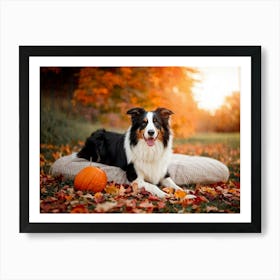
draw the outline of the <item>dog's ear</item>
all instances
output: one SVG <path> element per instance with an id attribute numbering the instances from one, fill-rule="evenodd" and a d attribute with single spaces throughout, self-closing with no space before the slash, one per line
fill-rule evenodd
<path id="1" fill-rule="evenodd" d="M 170 116 L 170 115 L 174 114 L 171 110 L 164 108 L 160 107 L 156 109 L 155 112 L 156 113 L 162 118 L 164 119 L 168 119 Z"/>
<path id="2" fill-rule="evenodd" d="M 132 118 L 137 117 L 145 113 L 146 112 L 143 108 L 139 107 L 135 107 L 137 108 L 133 108 L 127 111 L 127 114 L 131 115 Z"/>

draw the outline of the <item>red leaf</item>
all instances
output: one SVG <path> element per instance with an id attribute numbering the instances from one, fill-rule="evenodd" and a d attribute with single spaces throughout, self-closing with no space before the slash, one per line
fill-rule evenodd
<path id="1" fill-rule="evenodd" d="M 76 206 L 73 208 L 72 207 L 71 213 L 88 213 L 88 210 L 84 205 L 80 204 Z"/>
<path id="2" fill-rule="evenodd" d="M 148 198 L 150 201 L 160 201 L 159 197 L 155 196 L 151 194 L 150 194 Z"/>

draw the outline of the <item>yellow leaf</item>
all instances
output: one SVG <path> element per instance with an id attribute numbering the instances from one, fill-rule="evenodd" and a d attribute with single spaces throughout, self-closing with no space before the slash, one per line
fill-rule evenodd
<path id="1" fill-rule="evenodd" d="M 119 188 L 117 187 L 113 184 L 111 185 L 107 185 L 105 189 L 105 192 L 109 194 L 116 195 L 119 193 Z"/>
<path id="2" fill-rule="evenodd" d="M 184 198 L 186 196 L 186 192 L 182 190 L 176 190 L 174 194 L 175 198 L 179 199 L 180 198 Z"/>
<path id="3" fill-rule="evenodd" d="M 162 190 L 167 193 L 169 194 L 173 194 L 174 193 L 174 189 L 170 187 L 164 187 Z"/>
<path id="4" fill-rule="evenodd" d="M 103 194 L 101 192 L 97 192 L 94 194 L 94 198 L 98 199 L 99 198 L 103 197 Z"/>

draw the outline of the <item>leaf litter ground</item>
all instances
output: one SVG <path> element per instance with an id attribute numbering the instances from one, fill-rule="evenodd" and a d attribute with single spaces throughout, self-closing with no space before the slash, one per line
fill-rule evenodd
<path id="1" fill-rule="evenodd" d="M 174 152 L 183 154 L 207 156 L 215 158 L 221 161 L 229 167 L 230 175 L 228 182 L 220 182 L 213 184 L 196 184 L 181 186 L 186 190 L 195 195 L 196 199 L 186 199 L 185 192 L 179 191 L 173 192 L 172 189 L 166 187 L 162 189 L 170 195 L 165 199 L 161 199 L 155 196 L 134 184 L 128 185 L 124 184 L 122 185 L 112 182 L 108 182 L 106 188 L 101 192 L 94 193 L 89 191 L 82 191 L 74 189 L 73 180 L 65 180 L 62 176 L 58 177 L 54 177 L 49 174 L 50 167 L 55 160 L 62 156 L 70 154 L 80 149 L 83 143 L 81 142 L 74 146 L 67 145 L 57 146 L 46 144 L 41 144 L 40 165 L 40 209 L 41 213 L 240 213 L 240 154 L 239 147 L 235 147 L 226 143 L 185 143 L 175 146 Z"/>

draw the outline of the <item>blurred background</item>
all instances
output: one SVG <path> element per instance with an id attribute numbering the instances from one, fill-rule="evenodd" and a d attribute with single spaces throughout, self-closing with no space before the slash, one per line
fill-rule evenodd
<path id="1" fill-rule="evenodd" d="M 41 144 L 51 144 L 55 145 L 72 144 L 83 141 L 96 129 L 103 127 L 115 131 L 124 132 L 130 124 L 130 119 L 126 112 L 129 108 L 141 106 L 148 110 L 152 110 L 159 106 L 169 108 L 175 113 L 172 117 L 172 126 L 176 140 L 179 144 L 185 141 L 212 141 L 233 142 L 239 146 L 240 114 L 240 90 L 239 67 L 214 67 L 200 68 L 178 67 L 40 67 L 41 120 Z"/>

